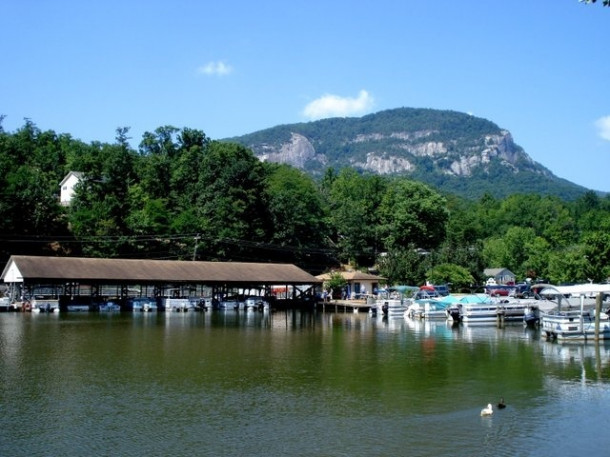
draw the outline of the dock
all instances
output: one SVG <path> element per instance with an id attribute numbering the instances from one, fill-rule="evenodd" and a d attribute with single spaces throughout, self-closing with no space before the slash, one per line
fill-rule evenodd
<path id="1" fill-rule="evenodd" d="M 362 299 L 338 300 L 333 300 L 323 302 L 319 302 L 317 305 L 317 309 L 323 312 L 333 312 L 337 313 L 341 312 L 346 313 L 368 313 L 375 303 Z"/>

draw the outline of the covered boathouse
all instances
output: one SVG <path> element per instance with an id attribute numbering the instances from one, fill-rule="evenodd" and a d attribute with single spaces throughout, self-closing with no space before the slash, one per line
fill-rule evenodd
<path id="1" fill-rule="evenodd" d="M 55 296 L 64 307 L 76 302 L 98 302 L 109 298 L 124 301 L 132 297 L 210 299 L 225 299 L 249 294 L 264 296 L 272 300 L 274 307 L 288 307 L 314 303 L 316 289 L 322 285 L 320 280 L 292 264 L 185 261 L 29 256 L 14 255 L 10 257 L 0 278 L 7 284 L 10 297 L 13 302 L 31 300 L 40 295 Z M 282 290 L 283 294 L 277 294 L 276 290 Z"/>

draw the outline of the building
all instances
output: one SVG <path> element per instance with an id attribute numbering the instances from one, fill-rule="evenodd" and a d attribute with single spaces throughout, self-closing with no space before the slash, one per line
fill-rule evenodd
<path id="1" fill-rule="evenodd" d="M 84 176 L 82 172 L 70 171 L 63 179 L 60 183 L 60 205 L 66 206 L 70 205 L 72 199 L 74 195 L 75 188 L 78 183 L 80 183 Z"/>
<path id="2" fill-rule="evenodd" d="M 488 268 L 484 270 L 484 274 L 488 279 L 492 277 L 496 284 L 501 285 L 514 284 L 517 276 L 509 270 L 505 268 Z"/>
<path id="3" fill-rule="evenodd" d="M 330 279 L 333 274 L 339 274 L 346 280 L 347 284 L 346 296 L 352 298 L 375 293 L 379 288 L 380 283 L 384 283 L 387 278 L 371 274 L 355 271 L 337 271 L 316 276 L 316 278 L 322 281 L 326 281 Z"/>
<path id="4" fill-rule="evenodd" d="M 16 301 L 29 300 L 38 295 L 51 295 L 60 300 L 60 304 L 67 304 L 76 300 L 89 300 L 112 297 L 121 300 L 136 296 L 187 298 L 201 296 L 204 290 L 215 296 L 226 296 L 230 294 L 243 294 L 249 291 L 272 296 L 272 288 L 281 285 L 291 292 L 286 301 L 312 301 L 322 282 L 293 264 L 150 260 L 28 256 L 11 256 L 4 269 L 1 278 L 9 287 L 11 298 Z"/>

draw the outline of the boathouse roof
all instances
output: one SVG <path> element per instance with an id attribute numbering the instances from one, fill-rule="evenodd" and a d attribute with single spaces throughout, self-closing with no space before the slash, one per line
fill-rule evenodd
<path id="1" fill-rule="evenodd" d="M 12 255 L 4 268 L 1 279 L 8 283 L 21 282 L 63 282 L 67 281 L 132 283 L 159 282 L 219 284 L 258 284 L 262 285 L 283 284 L 317 284 L 321 281 L 293 264 L 226 262 L 183 261 L 61 257 L 28 256 Z"/>

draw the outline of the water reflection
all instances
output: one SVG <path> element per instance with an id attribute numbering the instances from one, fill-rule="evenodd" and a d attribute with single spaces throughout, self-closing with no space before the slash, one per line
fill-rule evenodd
<path id="1" fill-rule="evenodd" d="M 227 310 L 218 312 L 48 315 L 0 314 L 0 378 L 2 382 L 0 455 L 300 455 L 357 456 L 405 454 L 447 456 L 460 455 L 540 455 L 540 443 L 547 443 L 543 454 L 569 454 L 572 449 L 598 456 L 606 439 L 605 418 L 609 405 L 610 344 L 557 344 L 541 339 L 538 331 L 520 326 L 462 326 L 440 321 L 389 320 L 356 313 L 303 313 L 295 311 L 265 313 Z M 488 418 L 478 416 L 482 407 L 505 397 L 508 407 Z M 32 435 L 22 424 L 47 424 Z"/>

